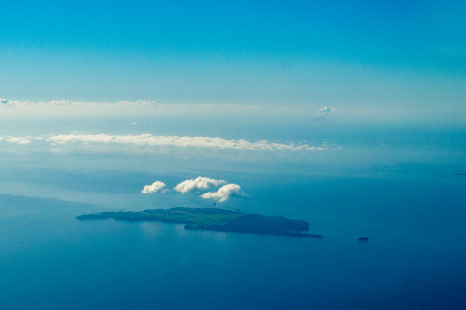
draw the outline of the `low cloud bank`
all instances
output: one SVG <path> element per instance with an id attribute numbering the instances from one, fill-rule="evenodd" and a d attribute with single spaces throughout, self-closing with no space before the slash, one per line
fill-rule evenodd
<path id="1" fill-rule="evenodd" d="M 57 117 L 62 118 L 75 118 L 77 115 L 91 117 L 110 117 L 145 116 L 152 115 L 156 117 L 166 116 L 171 117 L 176 117 L 183 115 L 202 117 L 206 115 L 219 116 L 227 114 L 229 115 L 259 113 L 263 112 L 264 108 L 260 106 L 256 106 L 236 104 L 191 103 L 164 103 L 160 102 L 139 100 L 133 101 L 101 102 L 92 102 L 65 100 L 35 101 L 25 101 L 10 99 L 0 98 L 0 118 L 13 115 L 16 117 L 31 116 L 40 117 L 48 119 Z"/>
<path id="2" fill-rule="evenodd" d="M 32 143 L 34 141 L 44 140 L 44 137 L 42 136 L 0 136 L 0 141 L 5 141 L 5 142 L 17 144 L 24 145 Z"/>
<path id="3" fill-rule="evenodd" d="M 202 194 L 201 197 L 207 199 L 214 199 L 218 201 L 219 202 L 223 202 L 227 200 L 233 194 L 238 194 L 240 191 L 240 186 L 236 184 L 228 184 L 219 188 L 217 192 L 210 192 Z"/>
<path id="4" fill-rule="evenodd" d="M 222 180 L 218 180 L 205 177 L 200 177 L 200 176 L 195 179 L 189 179 L 182 182 L 177 185 L 174 189 L 179 192 L 182 193 L 186 193 L 196 189 L 199 190 L 206 190 L 210 188 L 211 187 L 216 187 L 222 184 L 226 184 L 226 181 Z"/>
<path id="5" fill-rule="evenodd" d="M 31 139 L 33 138 L 29 137 L 14 137 L 10 136 L 5 139 L 7 142 L 21 144 L 23 145 L 28 144 L 32 142 Z"/>
<path id="6" fill-rule="evenodd" d="M 70 134 L 68 135 L 56 135 L 48 138 L 47 142 L 54 144 L 83 143 L 124 144 L 132 144 L 142 146 L 165 146 L 188 147 L 212 148 L 242 150 L 257 150 L 268 151 L 285 150 L 296 151 L 300 150 L 309 151 L 319 151 L 324 149 L 321 147 L 315 147 L 305 144 L 291 144 L 275 143 L 264 140 L 252 142 L 242 139 L 225 139 L 217 137 L 207 137 L 169 136 L 155 136 L 151 134 L 129 135 L 88 134 Z"/>
<path id="7" fill-rule="evenodd" d="M 288 144 L 271 142 L 263 140 L 253 142 L 243 139 L 225 139 L 217 137 L 210 137 L 200 136 L 196 137 L 180 136 L 155 136 L 151 134 L 127 135 L 91 134 L 68 134 L 64 135 L 52 135 L 30 136 L 17 137 L 13 136 L 0 136 L 0 140 L 12 143 L 23 144 L 28 144 L 34 141 L 41 140 L 54 146 L 60 145 L 77 144 L 86 145 L 90 144 L 119 145 L 134 145 L 144 147 L 180 147 L 185 148 L 190 147 L 229 150 L 250 151 L 321 151 L 328 149 L 324 146 L 313 146 L 303 143 L 292 143 Z"/>
<path id="8" fill-rule="evenodd" d="M 164 189 L 166 185 L 164 182 L 158 181 L 156 181 L 150 185 L 145 185 L 142 191 L 140 192 L 143 194 L 151 194 L 159 192 L 163 192 L 167 191 L 165 190 Z"/>

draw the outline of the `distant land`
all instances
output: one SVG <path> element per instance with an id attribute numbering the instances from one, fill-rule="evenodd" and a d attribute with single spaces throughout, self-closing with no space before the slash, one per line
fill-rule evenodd
<path id="1" fill-rule="evenodd" d="M 293 236 L 317 238 L 322 238 L 322 235 L 308 234 L 309 226 L 308 222 L 301 220 L 294 220 L 279 216 L 268 216 L 256 214 L 249 214 L 216 208 L 179 208 L 161 209 L 154 209 L 137 212 L 130 211 L 124 212 L 106 212 L 83 215 L 76 217 L 80 220 L 89 220 L 112 219 L 122 221 L 157 221 L 169 223 L 185 224 L 184 228 L 188 230 L 205 230 L 225 232 L 253 233 L 258 234 Z"/>

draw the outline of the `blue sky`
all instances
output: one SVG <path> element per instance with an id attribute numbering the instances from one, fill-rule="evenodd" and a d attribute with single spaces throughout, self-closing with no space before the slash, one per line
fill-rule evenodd
<path id="1" fill-rule="evenodd" d="M 2 14 L 0 22 L 0 97 L 19 100 L 48 100 L 59 99 L 92 101 L 149 100 L 170 103 L 230 103 L 272 105 L 296 105 L 335 106 L 338 110 L 353 108 L 363 109 L 400 110 L 413 113 L 420 108 L 434 112 L 451 111 L 453 115 L 464 112 L 466 56 L 465 21 L 466 4 L 460 1 L 174 1 L 10 1 L 0 3 Z"/>

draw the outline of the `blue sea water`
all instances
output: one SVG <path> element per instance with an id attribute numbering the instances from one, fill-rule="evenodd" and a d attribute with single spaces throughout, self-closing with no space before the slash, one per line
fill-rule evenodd
<path id="1" fill-rule="evenodd" d="M 247 234 L 194 231 L 184 231 L 183 226 L 160 223 L 130 223 L 111 220 L 81 222 L 75 219 L 77 215 L 105 210 L 139 210 L 154 207 L 166 208 L 178 206 L 207 207 L 213 204 L 200 198 L 197 193 L 184 194 L 140 195 L 141 186 L 155 179 L 162 179 L 171 187 L 188 176 L 195 177 L 201 171 L 158 173 L 118 170 L 68 170 L 22 166 L 5 168 L 1 172 L 0 219 L 0 309 L 438 309 L 465 309 L 466 267 L 464 263 L 466 256 L 466 204 L 465 200 L 466 178 L 450 167 L 416 165 L 393 168 L 373 167 L 357 171 L 339 170 L 329 174 L 319 171 L 299 174 L 282 172 L 207 171 L 209 177 L 221 177 L 241 185 L 245 195 L 232 198 L 221 207 L 270 215 L 279 215 L 309 221 L 311 232 L 324 235 L 321 240 Z M 357 242 L 359 236 L 369 236 L 369 243 Z"/>

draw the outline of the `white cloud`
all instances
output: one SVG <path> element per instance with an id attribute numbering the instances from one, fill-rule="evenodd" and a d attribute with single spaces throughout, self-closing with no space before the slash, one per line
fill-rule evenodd
<path id="1" fill-rule="evenodd" d="M 207 137 L 169 136 L 155 136 L 151 134 L 129 135 L 88 134 L 70 134 L 66 135 L 56 135 L 48 138 L 47 142 L 54 144 L 81 143 L 127 144 L 131 144 L 143 146 L 164 146 L 187 147 L 211 148 L 244 150 L 255 150 L 270 151 L 285 150 L 296 151 L 300 150 L 309 151 L 319 151 L 323 148 L 311 146 L 307 144 L 287 144 L 270 142 L 266 140 L 252 142 L 242 139 L 225 139 L 217 137 Z"/>
<path id="2" fill-rule="evenodd" d="M 218 180 L 205 177 L 200 177 L 200 176 L 195 179 L 189 179 L 182 182 L 177 185 L 174 189 L 179 192 L 182 193 L 186 193 L 191 191 L 195 189 L 200 190 L 206 190 L 210 188 L 211 187 L 216 187 L 222 184 L 226 184 L 226 181 L 222 180 Z"/>
<path id="3" fill-rule="evenodd" d="M 31 139 L 33 138 L 29 137 L 17 137 L 9 136 L 11 137 L 7 137 L 6 140 L 7 142 L 21 144 L 23 145 L 28 144 L 32 142 Z"/>
<path id="4" fill-rule="evenodd" d="M 214 199 L 219 201 L 217 202 L 223 202 L 227 200 L 230 196 L 232 194 L 236 194 L 240 192 L 240 186 L 236 184 L 228 184 L 219 188 L 217 192 L 210 192 L 202 194 L 201 197 L 207 199 Z"/>
<path id="5" fill-rule="evenodd" d="M 315 118 L 323 118 L 327 117 L 331 114 L 335 112 L 335 108 L 330 108 L 326 106 L 321 108 L 320 108 L 315 115 Z"/>
<path id="6" fill-rule="evenodd" d="M 79 101 L 60 99 L 45 101 L 33 101 L 11 100 L 0 98 L 0 102 L 4 103 L 8 103 L 15 106 L 36 107 L 46 107 L 48 108 L 56 106 L 77 106 L 84 107 L 88 106 L 90 107 L 105 106 L 113 108 L 117 106 L 125 106 L 134 108 L 138 106 L 145 107 L 165 108 L 169 109 L 173 108 L 186 109 L 197 109 L 197 110 L 205 108 L 209 109 L 216 108 L 222 109 L 227 108 L 255 109 L 251 106 L 239 104 L 227 104 L 205 103 L 165 103 L 152 100 L 118 101 Z"/>
<path id="7" fill-rule="evenodd" d="M 28 116 L 33 115 L 37 117 L 61 117 L 70 117 L 74 118 L 78 115 L 82 115 L 94 117 L 99 116 L 103 117 L 116 116 L 145 116 L 149 115 L 158 116 L 167 116 L 192 115 L 204 116 L 207 114 L 232 114 L 250 112 L 261 110 L 260 106 L 255 106 L 235 104 L 193 103 L 164 103 L 153 101 L 138 100 L 134 101 L 98 102 L 73 101 L 69 100 L 33 101 L 28 101 L 0 99 L 0 109 L 2 113 L 0 117 L 7 115 L 24 116 Z"/>
<path id="8" fill-rule="evenodd" d="M 3 140 L 7 142 L 12 143 L 24 145 L 31 143 L 34 140 L 44 140 L 44 137 L 42 136 L 2 136 L 4 137 L 0 137 L 0 140 Z"/>
<path id="9" fill-rule="evenodd" d="M 151 194 L 159 192 L 165 192 L 164 187 L 165 189 L 166 184 L 160 181 L 156 181 L 149 185 L 145 185 L 142 191 L 140 192 L 143 194 Z"/>

